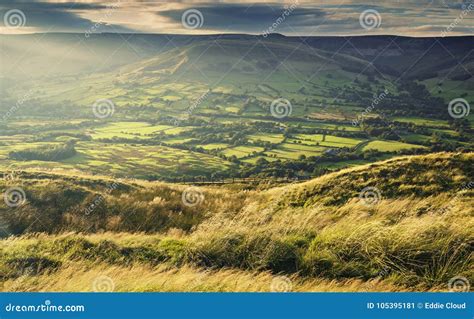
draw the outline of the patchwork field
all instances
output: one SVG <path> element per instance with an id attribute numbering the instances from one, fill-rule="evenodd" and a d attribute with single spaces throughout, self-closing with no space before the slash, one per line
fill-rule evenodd
<path id="1" fill-rule="evenodd" d="M 142 42 L 135 44 L 145 56 L 102 71 L 52 77 L 11 86 L 0 97 L 2 105 L 15 105 L 18 100 L 23 102 L 0 126 L 0 167 L 75 169 L 94 174 L 106 172 L 116 176 L 174 181 L 198 178 L 207 180 L 232 177 L 278 177 L 307 179 L 333 170 L 404 154 L 418 154 L 436 151 L 470 151 L 474 144 L 471 133 L 472 113 L 455 120 L 448 112 L 449 101 L 457 95 L 467 100 L 472 97 L 471 78 L 464 81 L 444 77 L 442 83 L 429 79 L 417 80 L 418 75 L 399 79 L 392 74 L 392 61 L 383 56 L 377 61 L 388 67 L 377 66 L 377 71 L 364 56 L 330 49 L 336 39 L 327 44 L 325 39 L 299 46 L 297 38 L 269 38 L 264 40 L 249 36 L 231 36 L 220 39 L 196 38 L 176 39 L 176 47 L 150 51 Z M 51 150 L 71 147 L 75 148 L 56 157 Z M 404 43 L 410 50 L 423 44 Z M 400 66 L 407 61 L 397 60 Z M 428 51 L 435 56 L 440 52 Z"/>
<path id="2" fill-rule="evenodd" d="M 268 162 L 281 161 L 297 161 L 305 157 L 320 157 L 331 152 L 352 152 L 361 156 L 364 152 L 375 151 L 379 153 L 375 158 L 383 158 L 388 155 L 411 150 L 426 150 L 435 133 L 449 141 L 457 141 L 458 133 L 441 121 L 425 120 L 399 117 L 395 121 L 410 123 L 428 134 L 404 133 L 402 137 L 404 142 L 377 138 L 360 131 L 360 127 L 355 127 L 351 130 L 346 129 L 343 125 L 314 123 L 303 121 L 297 125 L 293 122 L 260 121 L 257 116 L 253 121 L 221 122 L 220 126 L 209 125 L 209 132 L 198 125 L 179 124 L 180 126 L 154 123 L 147 121 L 121 121 L 73 120 L 67 122 L 39 119 L 13 121 L 9 124 L 10 133 L 1 137 L 0 146 L 1 167 L 63 169 L 76 169 L 93 173 L 107 172 L 111 175 L 153 179 L 171 179 L 179 177 L 210 176 L 217 173 L 224 176 L 237 175 L 231 172 L 249 165 L 254 166 L 261 157 Z M 59 145 L 74 141 L 76 153 L 73 157 L 47 161 L 35 160 L 14 160 L 8 155 L 12 152 Z M 322 163 L 322 167 L 342 168 L 357 163 L 357 158 L 350 158 L 328 166 Z M 462 142 L 466 146 L 471 144 Z"/>

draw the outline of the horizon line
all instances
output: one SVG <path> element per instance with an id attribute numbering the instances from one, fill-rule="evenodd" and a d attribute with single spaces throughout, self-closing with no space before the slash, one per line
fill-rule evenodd
<path id="1" fill-rule="evenodd" d="M 343 35 L 345 34 L 331 35 L 287 35 L 280 33 L 271 33 L 266 36 L 263 34 L 239 33 L 209 33 L 197 34 L 175 33 L 158 33 L 136 32 L 94 32 L 89 35 L 118 35 L 122 34 L 131 35 L 140 35 L 185 36 L 197 36 L 195 37 L 204 36 L 246 36 L 261 37 L 265 38 L 274 37 L 299 38 L 305 37 L 306 38 L 311 38 L 324 37 L 328 38 L 335 37 L 396 37 L 407 38 L 449 38 L 470 37 L 474 37 L 474 34 L 452 35 L 423 35 L 419 36 L 413 35 L 385 34 L 373 34 L 369 35 L 359 34 Z M 20 33 L 0 33 L 3 36 L 18 36 L 33 35 L 56 34 L 66 34 L 77 35 L 84 34 L 87 32 L 59 31 L 53 32 L 42 32 Z"/>

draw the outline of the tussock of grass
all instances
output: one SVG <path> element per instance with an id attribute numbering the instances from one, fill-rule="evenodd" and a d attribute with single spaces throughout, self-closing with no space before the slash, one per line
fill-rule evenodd
<path id="1" fill-rule="evenodd" d="M 24 276 L 2 282 L 2 291 L 48 291 L 87 292 L 94 291 L 94 281 L 101 276 L 106 276 L 112 279 L 114 291 L 127 292 L 150 292 L 154 291 L 169 292 L 268 292 L 272 291 L 272 282 L 281 278 L 268 272 L 246 271 L 231 269 L 223 269 L 214 271 L 200 269 L 186 265 L 179 268 L 166 265 L 161 265 L 152 268 L 142 265 L 135 265 L 129 267 L 105 264 L 98 264 L 91 268 L 88 264 L 76 263 L 63 267 L 58 272 L 34 276 Z M 305 279 L 295 276 L 289 276 L 290 283 L 287 287 L 288 291 L 302 292 L 315 291 L 336 291 L 353 292 L 358 291 L 362 292 L 373 291 L 410 291 L 410 289 L 394 285 L 379 279 L 367 282 L 357 279 L 343 280 Z"/>

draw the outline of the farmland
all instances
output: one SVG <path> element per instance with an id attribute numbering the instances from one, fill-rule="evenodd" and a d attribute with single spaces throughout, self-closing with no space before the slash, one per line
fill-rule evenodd
<path id="1" fill-rule="evenodd" d="M 0 168 L 22 168 L 76 170 L 86 173 L 171 181 L 199 178 L 206 180 L 230 177 L 273 177 L 310 178 L 337 169 L 405 154 L 421 154 L 436 151 L 464 151 L 473 149 L 471 129 L 473 114 L 455 120 L 448 113 L 448 102 L 457 94 L 469 100 L 473 94 L 466 82 L 445 78 L 442 91 L 433 79 L 396 78 L 382 67 L 376 70 L 361 56 L 356 57 L 343 50 L 332 52 L 328 43 L 325 47 L 298 45 L 297 38 L 271 37 L 265 40 L 249 36 L 231 36 L 223 39 L 185 37 L 176 39 L 177 47 L 155 51 L 136 43 L 145 55 L 139 59 L 129 59 L 119 65 L 96 72 L 89 72 L 43 77 L 33 74 L 30 81 L 13 82 L 1 97 L 5 120 L 0 123 Z M 27 150 L 54 149 L 68 143 L 75 146 L 69 157 L 41 159 L 45 155 L 22 158 L 12 154 L 26 154 Z M 99 38 L 116 41 L 113 35 L 100 35 Z M 53 44 L 59 41 L 55 35 L 49 35 Z M 163 38 L 156 35 L 154 39 L 160 44 Z M 388 58 L 378 63 L 391 65 Z M 118 55 L 129 54 L 124 48 Z M 456 49 L 464 53 L 462 46 Z M 403 47 L 405 39 L 398 44 Z M 439 52 L 429 52 L 436 56 Z"/>
<path id="2" fill-rule="evenodd" d="M 374 159 L 378 159 L 414 151 L 419 152 L 427 151 L 435 133 L 455 141 L 458 136 L 457 132 L 448 128 L 447 124 L 434 126 L 432 122 L 410 122 L 413 128 L 432 132 L 418 135 L 414 129 L 404 134 L 402 140 L 391 140 L 371 136 L 358 127 L 348 130 L 342 124 L 313 122 L 303 119 L 299 122 L 260 121 L 259 116 L 247 118 L 246 122 L 239 121 L 223 123 L 219 127 L 212 124 L 214 120 L 203 115 L 198 115 L 202 123 L 190 125 L 184 124 L 177 126 L 161 122 L 112 120 L 104 122 L 84 118 L 60 122 L 35 118 L 9 122 L 8 127 L 12 133 L 2 138 L 0 149 L 1 167 L 9 168 L 76 169 L 93 173 L 107 172 L 112 175 L 152 179 L 174 179 L 180 177 L 210 176 L 217 173 L 223 176 L 243 176 L 238 172 L 242 167 L 255 165 L 258 159 L 264 159 L 269 162 L 282 162 L 301 161 L 305 158 L 330 156 L 332 151 L 336 154 L 350 153 L 357 156 L 354 160 L 362 159 L 362 155 L 370 151 Z M 73 140 L 77 154 L 71 157 L 48 162 L 12 159 L 9 154 L 14 151 L 32 149 L 36 147 L 56 145 Z M 351 159 L 341 159 L 338 167 L 351 166 Z M 207 125 L 210 129 L 209 133 L 204 129 Z M 405 121 L 413 121 L 407 117 Z"/>

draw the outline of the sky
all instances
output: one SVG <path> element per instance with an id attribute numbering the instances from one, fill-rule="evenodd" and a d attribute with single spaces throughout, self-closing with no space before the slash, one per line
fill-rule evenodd
<path id="1" fill-rule="evenodd" d="M 91 0 L 0 0 L 0 33 L 9 34 L 47 32 L 99 33 L 105 32 L 141 33 L 194 34 L 237 33 L 257 34 L 278 33 L 291 36 L 377 35 L 382 34 L 413 36 L 450 36 L 474 34 L 474 0 L 413 0 L 399 1 L 395 0 L 361 1 L 348 0 L 322 1 L 291 0 L 287 1 L 262 1 L 254 0 L 228 1 L 197 1 Z"/>

